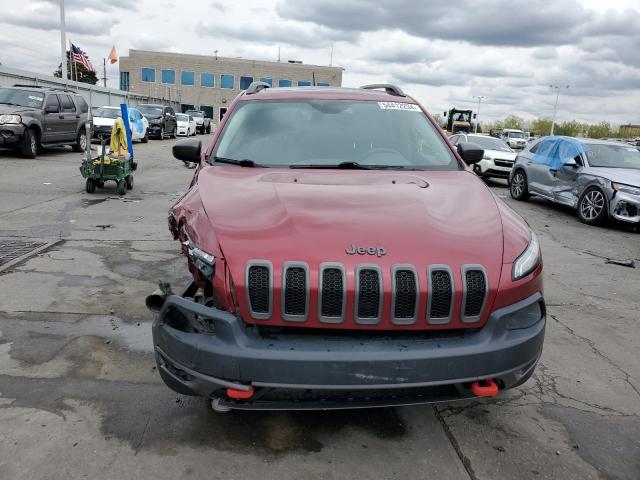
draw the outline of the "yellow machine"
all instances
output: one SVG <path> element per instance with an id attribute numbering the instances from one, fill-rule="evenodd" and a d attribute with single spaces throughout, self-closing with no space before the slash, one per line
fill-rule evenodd
<path id="1" fill-rule="evenodd" d="M 450 135 L 461 132 L 471 133 L 471 120 L 476 117 L 472 112 L 472 110 L 465 110 L 453 108 L 443 114 L 447 121 L 446 126 L 447 133 Z"/>

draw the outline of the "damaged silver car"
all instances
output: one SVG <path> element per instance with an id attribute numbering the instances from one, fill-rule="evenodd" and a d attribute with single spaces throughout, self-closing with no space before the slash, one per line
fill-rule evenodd
<path id="1" fill-rule="evenodd" d="M 544 138 L 527 146 L 517 157 L 509 179 L 511 197 L 517 200 L 526 200 L 532 195 L 575 208 L 580 221 L 589 224 L 598 224 L 610 219 L 640 225 L 640 150 L 621 142 L 555 136 Z"/>

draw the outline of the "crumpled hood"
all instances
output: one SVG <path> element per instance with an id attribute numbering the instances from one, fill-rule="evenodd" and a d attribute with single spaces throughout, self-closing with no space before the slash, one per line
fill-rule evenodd
<path id="1" fill-rule="evenodd" d="M 634 186 L 640 187 L 640 169 L 611 168 L 605 167 L 588 167 L 583 170 L 584 174 L 589 174 L 605 178 L 614 182 Z"/>
<path id="2" fill-rule="evenodd" d="M 375 263 L 388 271 L 392 264 L 410 263 L 422 272 L 430 264 L 446 264 L 459 273 L 461 264 L 482 264 L 487 270 L 491 284 L 498 281 L 503 258 L 503 237 L 501 219 L 494 197 L 481 180 L 468 171 L 408 172 L 327 171 L 257 169 L 207 165 L 199 174 L 198 182 L 200 195 L 206 212 L 236 284 L 242 284 L 246 262 L 252 258 L 272 261 L 276 272 L 284 261 L 305 261 L 313 272 L 321 262 L 342 262 L 350 272 L 356 263 Z M 386 255 L 349 255 L 344 251 L 352 245 L 384 248 Z"/>

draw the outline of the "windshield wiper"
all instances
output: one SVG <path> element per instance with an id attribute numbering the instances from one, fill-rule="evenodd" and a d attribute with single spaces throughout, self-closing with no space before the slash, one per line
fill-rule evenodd
<path id="1" fill-rule="evenodd" d="M 218 163 L 222 163 L 236 165 L 243 167 L 253 167 L 257 166 L 253 160 L 247 159 L 240 159 L 240 160 L 222 157 L 214 156 L 213 158 L 214 162 Z"/>
<path id="2" fill-rule="evenodd" d="M 295 169 L 357 169 L 369 170 L 371 167 L 359 164 L 359 163 L 351 161 L 346 161 L 336 164 L 305 164 L 291 165 L 290 168 Z"/>
<path id="3" fill-rule="evenodd" d="M 21 105 L 10 102 L 0 102 L 0 104 L 11 105 L 15 106 L 19 106 Z"/>

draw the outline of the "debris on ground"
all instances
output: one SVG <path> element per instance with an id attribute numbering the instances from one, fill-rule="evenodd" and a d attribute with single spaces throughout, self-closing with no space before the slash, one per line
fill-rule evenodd
<path id="1" fill-rule="evenodd" d="M 631 268 L 635 268 L 635 264 L 634 260 L 624 260 L 606 259 L 604 264 L 609 264 L 621 266 Z"/>

